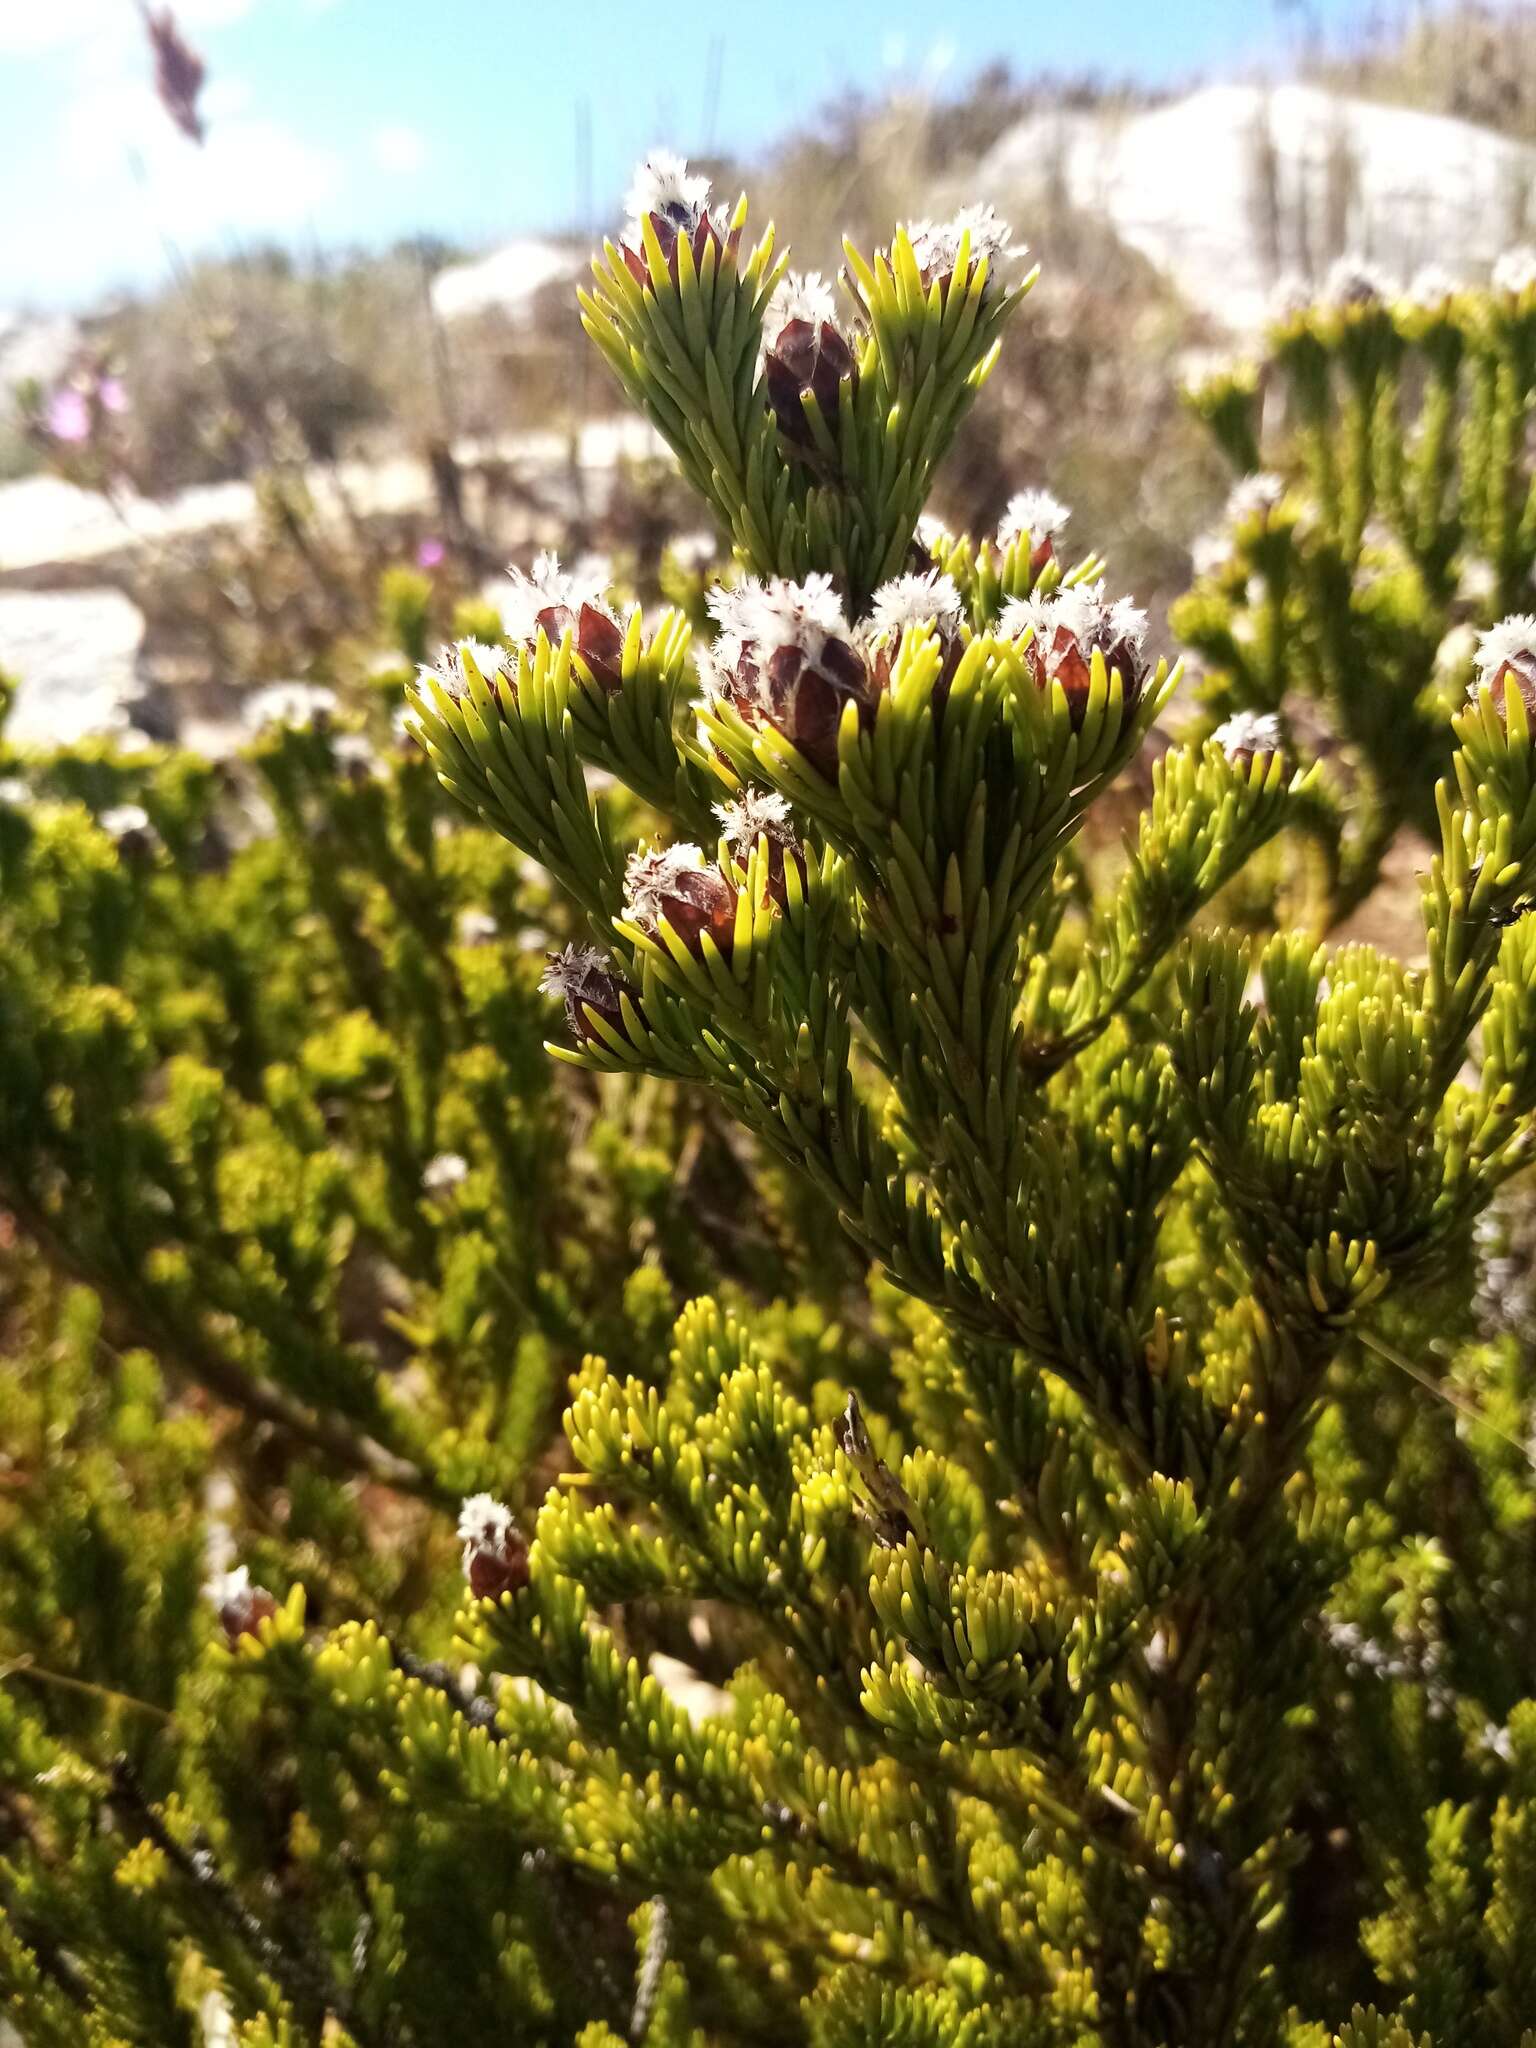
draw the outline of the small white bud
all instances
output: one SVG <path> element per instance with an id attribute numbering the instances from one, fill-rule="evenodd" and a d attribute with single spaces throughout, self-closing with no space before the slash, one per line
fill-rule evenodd
<path id="1" fill-rule="evenodd" d="M 250 732 L 260 733 L 274 727 L 287 726 L 302 729 L 326 722 L 337 708 L 336 692 L 325 686 L 293 681 L 270 684 L 252 693 L 241 707 L 241 720 Z"/>
<path id="2" fill-rule="evenodd" d="M 455 1153 L 441 1153 L 428 1162 L 422 1173 L 422 1187 L 425 1192 L 432 1195 L 445 1194 L 463 1183 L 468 1173 L 468 1162 L 462 1155 Z"/>

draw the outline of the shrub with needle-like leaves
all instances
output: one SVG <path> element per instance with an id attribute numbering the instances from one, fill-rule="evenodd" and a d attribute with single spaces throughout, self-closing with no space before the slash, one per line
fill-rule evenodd
<path id="1" fill-rule="evenodd" d="M 874 1269 L 832 1324 L 799 1308 L 696 1299 L 651 1356 L 584 1360 L 564 1423 L 570 1462 L 523 1521 L 478 1487 L 458 1521 L 469 1594 L 452 1636 L 365 1613 L 316 1629 L 303 1582 L 222 1587 L 221 1641 L 180 1675 L 167 1749 L 113 1768 L 110 1702 L 83 1731 L 8 1707 L 3 1751 L 25 1765 L 35 1823 L 14 1859 L 7 1970 L 35 2040 L 125 2030 L 146 1976 L 257 2040 L 755 2043 L 1347 2048 L 1526 2039 L 1536 1678 L 1517 1630 L 1472 1648 L 1487 1619 L 1412 1531 L 1419 1483 L 1458 1492 L 1460 1542 L 1518 1598 L 1530 1582 L 1517 1432 L 1532 1403 L 1528 1355 L 1402 1420 L 1404 1350 L 1470 1323 L 1478 1219 L 1531 1155 L 1536 1073 L 1536 773 L 1524 627 L 1511 625 L 1453 727 L 1423 905 L 1428 968 L 1283 930 L 1258 943 L 1221 929 L 1217 898 L 1277 833 L 1317 816 L 1324 777 L 1261 716 L 1162 755 L 1117 877 L 1077 851 L 1097 799 L 1135 759 L 1179 682 L 1091 558 L 1066 564 L 1062 508 L 1032 493 L 981 543 L 919 524 L 932 473 L 1024 296 L 990 214 L 902 230 L 873 258 L 847 251 L 847 325 L 674 160 L 651 163 L 583 306 L 589 333 L 711 506 L 738 558 L 697 642 L 680 614 L 627 612 L 544 563 L 518 585 L 504 640 L 458 643 L 412 685 L 408 725 L 451 796 L 549 872 L 587 928 L 548 963 L 559 1060 L 587 1075 L 675 1088 L 728 1113 L 759 1160 L 804 1182 Z"/>

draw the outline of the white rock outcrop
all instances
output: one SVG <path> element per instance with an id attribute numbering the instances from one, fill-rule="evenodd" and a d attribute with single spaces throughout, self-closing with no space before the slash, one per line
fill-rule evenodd
<path id="1" fill-rule="evenodd" d="M 434 278 L 431 288 L 432 306 L 441 319 L 452 321 L 495 312 L 515 322 L 530 316 L 540 295 L 552 286 L 567 286 L 586 272 L 587 256 L 573 247 L 545 239 L 527 238 L 510 242 L 478 260 L 447 266 Z"/>
<path id="2" fill-rule="evenodd" d="M 977 195 L 1007 209 L 1027 240 L 1030 213 L 1055 201 L 1095 213 L 1169 278 L 1190 303 L 1240 334 L 1261 324 L 1275 283 L 1288 273 L 1319 280 L 1342 252 L 1361 256 L 1402 278 L 1429 261 L 1464 279 L 1484 278 L 1504 248 L 1536 237 L 1536 148 L 1464 121 L 1294 85 L 1269 88 L 1233 84 L 1207 87 L 1166 105 L 1130 113 L 1083 111 L 1032 114 L 999 139 L 969 182 Z"/>
<path id="3" fill-rule="evenodd" d="M 0 591 L 0 668 L 18 679 L 17 696 L 6 729 L 8 738 L 25 743 L 66 744 L 88 733 L 122 730 L 126 724 L 125 705 L 139 694 L 137 661 L 144 630 L 143 615 L 123 593 L 112 588 L 54 592 Z"/>

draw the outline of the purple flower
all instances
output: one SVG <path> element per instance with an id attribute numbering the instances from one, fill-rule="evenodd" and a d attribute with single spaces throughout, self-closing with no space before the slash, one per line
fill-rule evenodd
<path id="1" fill-rule="evenodd" d="M 416 562 L 418 567 L 424 570 L 434 570 L 442 565 L 446 557 L 446 548 L 444 542 L 436 536 L 428 536 L 421 541 L 416 552 Z"/>
<path id="2" fill-rule="evenodd" d="M 105 375 L 99 379 L 96 389 L 97 402 L 105 413 L 120 415 L 129 410 L 129 399 L 127 389 L 122 379 L 114 375 Z"/>
<path id="3" fill-rule="evenodd" d="M 46 422 L 48 431 L 55 440 L 71 444 L 82 444 L 90 439 L 92 430 L 91 409 L 86 395 L 73 386 L 62 386 L 53 393 L 47 405 Z"/>

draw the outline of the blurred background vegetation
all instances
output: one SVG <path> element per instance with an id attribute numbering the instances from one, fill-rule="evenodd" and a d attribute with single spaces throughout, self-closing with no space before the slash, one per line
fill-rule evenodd
<path id="1" fill-rule="evenodd" d="M 574 298 L 588 237 L 520 239 L 489 255 L 424 238 L 368 255 L 250 246 L 216 258 L 170 255 L 167 282 L 47 327 L 52 346 L 1 327 L 0 473 L 34 492 L 0 504 L 0 589 L 122 588 L 146 619 L 133 670 L 164 723 L 228 706 L 245 685 L 326 670 L 336 638 L 366 623 L 380 566 L 417 551 L 460 598 L 538 545 L 633 549 L 652 578 L 674 510 L 665 479 L 634 442 L 579 441 L 581 429 L 615 414 L 614 395 L 580 343 Z M 1185 369 L 1241 338 L 1124 224 L 1125 206 L 1095 204 L 1095 161 L 1109 190 L 1117 141 L 1139 117 L 1191 101 L 1188 88 L 1139 91 L 1091 75 L 1042 79 L 996 63 L 956 90 L 848 90 L 751 165 L 718 154 L 701 165 L 733 192 L 749 175 L 759 216 L 771 214 L 803 265 L 836 271 L 841 231 L 869 242 L 897 220 L 979 194 L 1011 213 L 1048 280 L 945 476 L 943 512 L 957 524 L 986 527 L 1021 483 L 1045 482 L 1077 509 L 1079 531 L 1109 555 L 1115 575 L 1159 611 L 1188 583 L 1190 545 L 1221 503 L 1225 479 L 1178 393 Z M 1256 91 L 1244 197 L 1255 251 L 1276 276 L 1300 246 L 1312 271 L 1378 233 L 1360 165 L 1359 101 L 1453 117 L 1512 145 L 1536 141 L 1536 8 L 1462 4 L 1377 10 L 1325 42 L 1292 7 L 1292 79 L 1341 97 L 1327 162 L 1301 198 Z M 80 377 L 81 363 L 120 382 L 127 403 L 89 444 L 58 440 L 46 423 L 49 392 Z M 42 471 L 96 495 L 95 518 L 36 496 Z M 25 676 L 32 664 L 25 629 L 0 617 L 0 659 Z M 1526 224 L 1523 156 L 1510 157 L 1506 240 Z M 1200 233 L 1199 154 L 1195 155 L 1187 213 Z M 1456 256 L 1437 223 L 1421 253 Z"/>
<path id="2" fill-rule="evenodd" d="M 579 332 L 575 298 L 600 208 L 584 233 L 523 236 L 486 252 L 423 235 L 376 253 L 233 244 L 216 257 L 167 248 L 165 280 L 62 320 L 0 315 L 0 661 L 23 679 L 16 730 L 67 739 L 102 716 L 219 751 L 234 741 L 243 694 L 278 678 L 332 682 L 372 626 L 380 571 L 413 558 L 435 580 L 435 617 L 494 592 L 502 569 L 543 546 L 616 555 L 642 598 L 657 598 L 665 540 L 706 547 L 656 450 L 629 424 Z M 984 197 L 1009 215 L 1046 274 L 986 403 L 969 422 L 941 483 L 940 512 L 955 525 L 984 531 L 1021 485 L 1046 484 L 1076 509 L 1075 532 L 1161 620 L 1191 578 L 1191 551 L 1222 505 L 1228 477 L 1180 390 L 1217 355 L 1254 339 L 1254 297 L 1298 267 L 1317 281 L 1340 252 L 1447 261 L 1486 277 L 1489 250 L 1526 238 L 1536 182 L 1536 6 L 1457 3 L 1371 8 L 1325 36 L 1303 4 L 1277 7 L 1287 57 L 1262 80 L 1189 80 L 1152 89 L 1111 82 L 1108 69 L 1047 78 L 995 62 L 962 83 L 852 85 L 751 162 L 718 152 L 699 161 L 724 191 L 750 183 L 757 217 L 772 216 L 802 266 L 836 272 L 841 232 L 871 244 L 896 220 Z M 119 591 L 133 608 L 108 682 L 100 655 L 69 593 Z M 58 393 L 105 392 L 86 433 L 56 431 Z M 1407 135 L 1371 123 L 1376 111 L 1443 117 L 1444 126 Z M 1434 151 L 1446 164 L 1444 206 L 1414 199 L 1435 187 Z M 1227 289 L 1235 236 L 1249 287 Z M 1392 189 L 1405 150 L 1420 184 Z M 1302 87 L 1305 115 L 1280 103 Z"/>

